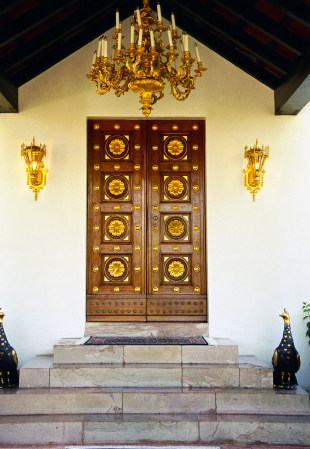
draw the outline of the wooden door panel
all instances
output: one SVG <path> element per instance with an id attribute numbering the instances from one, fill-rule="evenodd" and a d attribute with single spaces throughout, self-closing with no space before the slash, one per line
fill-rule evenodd
<path id="1" fill-rule="evenodd" d="M 206 318 L 205 250 L 204 205 L 204 121 L 179 121 L 155 121 L 148 124 L 148 183 L 148 238 L 149 242 L 148 257 L 150 264 L 148 271 L 147 292 L 147 312 L 149 321 L 172 320 L 181 320 L 200 321 Z"/>
<path id="2" fill-rule="evenodd" d="M 88 126 L 89 141 L 88 184 L 89 195 L 88 250 L 87 320 L 146 320 L 145 249 L 145 193 L 145 181 L 143 175 L 145 171 L 145 162 L 143 146 L 145 139 L 145 130 L 139 124 L 129 121 L 102 121 L 90 120 Z"/>
<path id="3" fill-rule="evenodd" d="M 204 121 L 180 121 L 88 120 L 88 250 L 87 321 L 206 321 L 205 213 L 204 196 Z"/>

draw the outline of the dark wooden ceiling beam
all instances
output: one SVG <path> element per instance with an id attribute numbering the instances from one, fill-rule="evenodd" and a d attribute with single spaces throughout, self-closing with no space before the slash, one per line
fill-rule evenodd
<path id="1" fill-rule="evenodd" d="M 299 0 L 268 0 L 268 2 L 284 13 L 291 17 L 292 19 L 296 20 L 309 28 L 310 14 L 310 9 L 309 5 Z"/>
<path id="2" fill-rule="evenodd" d="M 12 0 L 8 2 L 7 2 L 6 6 L 1 6 L 0 9 L 0 16 L 6 13 L 11 10 L 15 7 L 24 2 L 24 0 Z"/>
<path id="3" fill-rule="evenodd" d="M 237 0 L 233 2 L 229 0 L 211 0 L 215 3 L 221 6 L 238 17 L 244 22 L 254 27 L 265 34 L 276 42 L 284 46 L 299 56 L 309 44 L 285 27 L 282 22 L 279 24 L 252 7 L 250 3 L 244 4 L 246 3 Z"/>
<path id="4" fill-rule="evenodd" d="M 203 8 L 199 6 L 192 9 L 183 5 L 181 9 L 181 2 L 178 0 L 172 0 L 171 3 L 174 3 L 178 8 L 178 13 L 187 16 L 187 18 L 191 17 L 195 20 L 191 21 L 187 20 L 187 24 L 185 30 L 192 35 L 199 22 L 215 30 L 222 35 L 254 56 L 262 60 L 268 65 L 285 74 L 289 71 L 291 64 L 287 59 L 280 55 L 269 51 L 268 47 L 251 36 L 245 33 L 236 26 L 221 18 L 210 9 Z"/>
<path id="5" fill-rule="evenodd" d="M 112 25 L 111 21 L 112 17 L 111 9 L 113 13 L 120 0 L 114 0 L 103 6 L 99 11 L 96 4 L 91 9 L 90 5 L 86 5 L 76 12 L 41 35 L 34 38 L 29 42 L 17 48 L 17 50 L 2 58 L 3 63 L 7 67 L 7 71 L 15 81 L 14 68 L 22 67 L 24 63 L 27 63 L 30 73 L 34 68 L 33 63 L 28 65 L 28 61 L 33 61 L 37 64 L 40 64 L 41 55 L 45 52 L 50 54 L 50 50 L 57 42 L 62 48 L 64 44 L 72 52 L 78 48 L 72 49 L 70 46 L 70 37 L 78 33 L 83 34 L 83 30 L 89 30 L 91 35 L 93 23 L 101 24 L 101 33 L 109 29 Z M 90 41 L 83 41 L 81 38 L 81 46 L 85 45 Z M 59 49 L 60 53 L 63 48 Z M 105 24 L 105 29 L 102 28 Z M 115 22 L 115 15 L 113 19 Z"/>
<path id="6" fill-rule="evenodd" d="M 310 100 L 310 51 L 300 62 L 293 73 L 285 79 L 285 80 L 275 91 L 274 97 L 275 99 L 275 115 L 297 115 L 300 111 Z"/>
<path id="7" fill-rule="evenodd" d="M 115 26 L 115 12 L 118 1 L 116 0 L 107 6 L 104 6 L 100 9 L 92 12 L 91 17 L 86 17 L 85 11 L 80 13 L 79 20 L 72 21 L 72 25 L 66 21 L 54 29 L 40 37 L 33 40 L 26 49 L 28 57 L 23 57 L 23 51 L 19 52 L 14 71 L 11 76 L 15 83 L 20 86 L 41 73 L 90 42 L 106 31 Z M 125 20 L 133 12 L 131 0 L 124 0 L 120 12 L 121 20 Z M 79 26 L 74 25 L 79 22 Z"/>
<path id="8" fill-rule="evenodd" d="M 188 29 L 188 15 L 184 13 L 184 16 L 178 8 L 176 15 L 177 26 L 183 30 L 190 31 L 191 36 L 242 70 L 250 75 L 270 88 L 275 89 L 279 84 L 279 78 L 274 75 L 258 64 L 250 59 L 240 52 L 232 45 L 229 46 L 215 34 L 205 27 L 198 26 L 198 23 L 194 24 L 191 30 Z M 165 13 L 164 17 L 168 18 L 171 11 L 172 10 L 176 11 L 175 6 L 172 1 L 168 0 L 162 8 Z M 204 66 L 208 67 L 208 61 L 204 61 Z"/>
<path id="9" fill-rule="evenodd" d="M 68 2 L 64 3 L 63 0 L 55 0 L 52 2 L 46 2 L 44 5 L 44 9 L 38 6 L 35 11 L 32 10 L 22 16 L 18 19 L 10 21 L 2 28 L 1 33 L 1 37 L 0 48 L 4 46 L 18 38 L 34 28 L 46 22 L 58 14 L 72 5 L 76 3 L 76 0 L 72 0 Z"/>
<path id="10" fill-rule="evenodd" d="M 0 113 L 14 113 L 18 112 L 18 90 L 17 86 L 12 83 L 4 74 L 0 72 Z"/>

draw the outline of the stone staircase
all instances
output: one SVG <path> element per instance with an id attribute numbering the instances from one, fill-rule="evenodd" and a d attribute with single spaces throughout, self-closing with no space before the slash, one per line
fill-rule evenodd
<path id="1" fill-rule="evenodd" d="M 83 344 L 85 339 L 63 339 L 55 346 L 53 356 L 38 356 L 20 369 L 20 389 L 0 390 L 0 443 L 9 445 L 82 444 L 218 444 L 233 441 L 239 443 L 297 444 L 310 447 L 310 412 L 309 395 L 301 389 L 279 391 L 272 388 L 272 369 L 252 356 L 238 356 L 238 347 L 227 339 L 209 339 L 209 346 L 182 346 L 174 345 L 152 346 L 131 345 L 89 346 Z"/>

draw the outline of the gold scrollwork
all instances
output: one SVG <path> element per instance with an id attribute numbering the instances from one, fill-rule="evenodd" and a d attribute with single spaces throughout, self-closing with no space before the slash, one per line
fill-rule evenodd
<path id="1" fill-rule="evenodd" d="M 140 290 L 140 287 L 135 287 L 135 292 L 140 292 L 141 288 Z"/>
<path id="2" fill-rule="evenodd" d="M 100 186 L 99 188 L 99 185 L 94 185 L 94 190 L 99 190 Z"/>
<path id="3" fill-rule="evenodd" d="M 118 130 L 119 128 L 120 130 L 120 125 L 119 124 L 115 124 L 114 127 L 114 129 Z"/>
<path id="4" fill-rule="evenodd" d="M 178 171 L 179 170 L 179 166 L 177 165 L 173 165 L 173 169 L 174 171 Z"/>
<path id="5" fill-rule="evenodd" d="M 193 250 L 194 248 L 194 251 L 199 251 L 199 246 L 194 246 Z"/>
<path id="6" fill-rule="evenodd" d="M 193 227 L 194 231 L 198 231 L 199 230 L 199 226 L 196 225 Z"/>
<path id="7" fill-rule="evenodd" d="M 98 211 L 99 211 L 99 205 L 94 205 L 93 208 L 93 210 Z"/>
<path id="8" fill-rule="evenodd" d="M 109 223 L 108 228 L 109 233 L 114 236 L 120 236 L 124 233 L 125 227 L 125 226 L 124 222 L 118 219 L 114 219 L 116 220 L 113 220 Z"/>
<path id="9" fill-rule="evenodd" d="M 120 165 L 119 164 L 115 164 L 114 167 L 115 170 L 119 170 L 120 169 Z"/>
<path id="10" fill-rule="evenodd" d="M 125 270 L 125 268 L 124 264 L 120 261 L 119 260 L 115 260 L 111 262 L 108 267 L 108 271 L 112 277 L 120 277 L 124 274 Z"/>
<path id="11" fill-rule="evenodd" d="M 199 165 L 198 164 L 194 164 L 193 166 L 193 170 L 198 170 L 199 169 Z"/>
<path id="12" fill-rule="evenodd" d="M 193 145 L 193 150 L 196 150 L 194 151 L 198 150 L 199 146 L 196 144 Z"/>
<path id="13" fill-rule="evenodd" d="M 113 139 L 109 144 L 109 149 L 111 153 L 117 156 L 121 155 L 125 150 L 125 143 L 120 139 Z"/>
<path id="14" fill-rule="evenodd" d="M 153 251 L 158 251 L 159 247 L 158 249 L 158 246 L 153 246 L 152 250 L 153 248 Z"/>
<path id="15" fill-rule="evenodd" d="M 172 208 L 172 209 L 177 211 L 178 209 L 179 211 L 179 206 L 178 205 L 174 205 Z"/>
<path id="16" fill-rule="evenodd" d="M 135 266 L 134 270 L 136 271 L 134 272 L 140 272 L 141 268 L 140 266 Z"/>
<path id="17" fill-rule="evenodd" d="M 152 168 L 152 170 L 157 171 L 158 169 L 158 165 L 153 165 Z"/>
<path id="18" fill-rule="evenodd" d="M 199 287 L 195 287 L 194 290 L 194 292 L 199 293 L 200 292 L 200 288 Z"/>
<path id="19" fill-rule="evenodd" d="M 139 164 L 135 164 L 134 167 L 135 170 L 140 170 L 140 165 Z"/>
<path id="20" fill-rule="evenodd" d="M 179 246 L 173 246 L 173 250 L 174 252 L 178 252 L 179 250 Z"/>
<path id="21" fill-rule="evenodd" d="M 158 287 L 153 287 L 153 292 L 156 293 L 158 292 Z"/>
<path id="22" fill-rule="evenodd" d="M 95 146 L 94 144 L 94 148 L 93 146 L 94 150 L 99 150 L 100 146 L 96 144 Z"/>
<path id="23" fill-rule="evenodd" d="M 194 205 L 193 208 L 193 210 L 199 210 L 199 206 L 198 205 Z"/>
<path id="24" fill-rule="evenodd" d="M 174 124 L 172 127 L 173 130 L 177 130 L 178 129 L 178 125 Z"/>
<path id="25" fill-rule="evenodd" d="M 140 150 L 140 145 L 139 144 L 135 144 L 134 148 L 136 149 L 134 150 Z"/>
<path id="26" fill-rule="evenodd" d="M 115 247 L 114 245 L 114 251 L 120 251 L 120 246 L 116 245 Z"/>
<path id="27" fill-rule="evenodd" d="M 120 179 L 113 179 L 108 185 L 109 192 L 117 196 L 122 194 L 125 190 L 125 186 L 124 182 Z"/>
<path id="28" fill-rule="evenodd" d="M 137 130 L 141 129 L 140 128 L 140 125 L 138 124 L 137 124 L 133 127 Z"/>
<path id="29" fill-rule="evenodd" d="M 153 228 L 154 231 L 158 231 L 158 226 L 156 225 L 154 225 Z"/>
<path id="30" fill-rule="evenodd" d="M 156 191 L 158 190 L 158 185 L 153 185 L 152 188 L 155 192 Z"/>
<path id="31" fill-rule="evenodd" d="M 136 210 L 140 210 L 141 208 L 141 206 L 139 205 L 135 205 L 134 208 Z"/>
<path id="32" fill-rule="evenodd" d="M 158 151 L 158 146 L 157 145 L 153 145 L 152 148 L 152 150 L 156 151 L 157 149 Z"/>
<path id="33" fill-rule="evenodd" d="M 135 246 L 134 250 L 135 248 L 135 251 L 139 252 L 137 251 L 140 251 L 141 248 L 139 247 L 141 246 Z"/>
<path id="34" fill-rule="evenodd" d="M 121 290 L 120 289 L 119 287 L 114 287 L 114 289 L 113 289 L 115 293 L 117 293 Z"/>
<path id="35" fill-rule="evenodd" d="M 180 261 L 175 260 L 171 262 L 168 267 L 168 271 L 171 276 L 176 278 L 181 276 L 183 275 L 185 271 L 185 267 L 183 263 Z"/>
<path id="36" fill-rule="evenodd" d="M 97 130 L 99 129 L 99 124 L 94 124 L 94 129 Z"/>
<path id="37" fill-rule="evenodd" d="M 158 126 L 156 125 L 152 125 L 152 130 L 156 130 L 154 131 L 158 130 Z"/>
<path id="38" fill-rule="evenodd" d="M 177 139 L 172 139 L 168 144 L 167 148 L 169 153 L 173 155 L 173 156 L 177 156 L 181 154 L 184 148 L 184 145 L 181 140 Z"/>
<path id="39" fill-rule="evenodd" d="M 153 210 L 158 210 L 158 205 L 153 205 Z"/>
<path id="40" fill-rule="evenodd" d="M 100 165 L 99 164 L 95 164 L 94 167 L 95 170 L 99 170 L 100 169 Z"/>
<path id="41" fill-rule="evenodd" d="M 98 287 L 93 287 L 92 290 L 93 293 L 98 293 L 99 290 Z"/>
<path id="42" fill-rule="evenodd" d="M 93 268 L 93 272 L 98 272 L 99 271 L 99 267 L 98 266 L 94 266 Z"/>
<path id="43" fill-rule="evenodd" d="M 193 185 L 193 190 L 198 191 L 199 189 L 199 185 Z"/>
<path id="44" fill-rule="evenodd" d="M 178 287 L 174 287 L 173 291 L 176 293 L 179 293 L 180 292 L 180 288 Z"/>
<path id="45" fill-rule="evenodd" d="M 184 183 L 177 179 L 172 179 L 168 184 L 168 191 L 171 195 L 176 196 L 178 196 L 182 194 L 184 190 Z"/>
<path id="46" fill-rule="evenodd" d="M 99 246 L 93 246 L 93 250 L 94 252 L 98 252 L 99 250 Z"/>
<path id="47" fill-rule="evenodd" d="M 136 225 L 135 228 L 136 231 L 140 231 L 141 227 L 140 225 Z"/>
<path id="48" fill-rule="evenodd" d="M 120 209 L 120 205 L 114 205 L 114 210 L 118 211 Z"/>
<path id="49" fill-rule="evenodd" d="M 140 190 L 141 186 L 140 188 L 140 185 L 135 185 L 134 188 L 136 190 Z"/>
<path id="50" fill-rule="evenodd" d="M 158 272 L 159 268 L 157 266 L 153 266 L 153 272 Z"/>
<path id="51" fill-rule="evenodd" d="M 96 226 L 93 226 L 93 230 L 95 231 L 99 231 L 99 229 L 100 229 L 98 225 L 94 225 Z"/>
<path id="52" fill-rule="evenodd" d="M 200 272 L 200 267 L 199 266 L 195 266 L 194 268 L 194 272 Z"/>
<path id="53" fill-rule="evenodd" d="M 195 124 L 192 126 L 193 130 L 198 130 L 198 126 L 199 125 Z"/>

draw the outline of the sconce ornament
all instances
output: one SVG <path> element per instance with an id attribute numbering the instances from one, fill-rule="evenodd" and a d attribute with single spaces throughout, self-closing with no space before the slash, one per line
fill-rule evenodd
<path id="1" fill-rule="evenodd" d="M 246 145 L 244 149 L 245 150 L 244 157 L 248 159 L 247 169 L 242 171 L 245 173 L 245 185 L 252 195 L 254 202 L 256 199 L 256 195 L 258 191 L 263 185 L 263 175 L 265 172 L 263 168 L 265 161 L 269 156 L 269 146 L 265 147 L 264 148 L 264 144 L 260 149 L 258 146 L 258 141 L 256 138 L 256 142 L 254 146 L 249 148 Z"/>
<path id="2" fill-rule="evenodd" d="M 39 191 L 46 185 L 46 174 L 48 170 L 44 168 L 42 160 L 46 155 L 46 146 L 40 143 L 40 147 L 35 145 L 35 139 L 34 136 L 31 143 L 28 147 L 23 143 L 21 146 L 21 154 L 25 159 L 27 166 L 26 173 L 27 171 L 27 183 L 34 193 L 34 199 L 37 200 L 37 196 Z"/>

